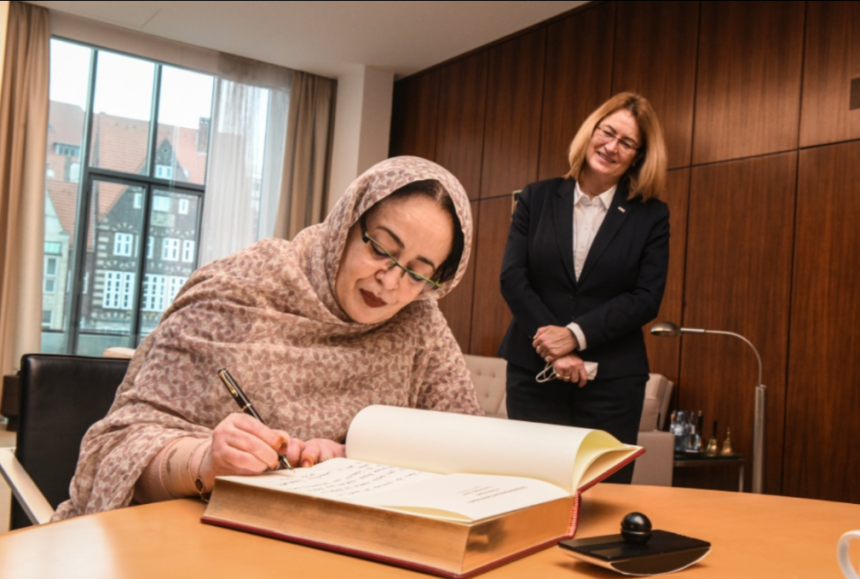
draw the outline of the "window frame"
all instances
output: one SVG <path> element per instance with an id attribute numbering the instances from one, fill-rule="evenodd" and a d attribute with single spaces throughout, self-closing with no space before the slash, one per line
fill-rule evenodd
<path id="1" fill-rule="evenodd" d="M 158 124 L 162 95 L 162 78 L 164 66 L 212 76 L 214 80 L 210 115 L 214 115 L 218 75 L 210 71 L 199 70 L 115 49 L 95 45 L 58 35 L 51 35 L 52 39 L 85 47 L 91 50 L 84 126 L 80 149 L 77 200 L 73 248 L 68 261 L 71 288 L 68 295 L 68 306 L 63 313 L 62 332 L 66 334 L 64 351 L 73 354 L 78 352 L 79 336 L 91 334 L 91 330 L 80 328 L 85 297 L 96 293 L 90 285 L 86 248 L 90 217 L 93 210 L 92 188 L 95 180 L 142 186 L 145 191 L 142 201 L 143 218 L 140 233 L 133 238 L 131 256 L 137 263 L 128 298 L 133 317 L 128 338 L 130 346 L 134 347 L 141 339 L 140 332 L 143 325 L 144 312 L 142 308 L 144 277 L 147 271 L 148 251 L 139 251 L 138 243 L 149 242 L 153 200 L 156 190 L 169 193 L 168 199 L 177 195 L 195 199 L 196 207 L 187 213 L 196 216 L 197 229 L 195 243 L 199 245 L 207 182 L 200 184 L 156 177 L 155 167 L 158 144 Z M 98 74 L 98 56 L 100 52 L 109 52 L 154 63 L 149 130 L 144 172 L 133 174 L 91 166 L 95 91 Z M 159 255 L 154 249 L 158 239 L 154 239 L 148 245 L 156 262 Z M 207 146 L 204 175 L 208 175 L 209 151 Z M 182 263 L 182 246 L 180 242 L 176 263 Z M 171 282 L 167 279 L 164 284 L 166 294 Z M 196 268 L 198 258 L 195 253 L 192 267 Z M 133 204 L 136 210 L 138 203 L 134 199 Z"/>
<path id="2" fill-rule="evenodd" d="M 134 252 L 135 234 L 118 231 L 114 233 L 114 240 L 113 255 L 121 257 L 133 257 Z"/>

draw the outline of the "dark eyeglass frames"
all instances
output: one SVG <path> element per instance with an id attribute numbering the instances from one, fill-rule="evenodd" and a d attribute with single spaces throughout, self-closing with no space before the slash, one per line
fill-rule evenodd
<path id="1" fill-rule="evenodd" d="M 368 235 L 365 219 L 362 217 L 360 221 L 363 242 L 369 244 L 372 251 L 377 258 L 381 260 L 390 260 L 390 262 L 386 267 L 390 269 L 396 266 L 406 274 L 406 278 L 411 285 L 415 286 L 427 284 L 430 289 L 436 289 L 440 287 L 440 283 L 422 275 L 402 265 L 378 242 Z"/>

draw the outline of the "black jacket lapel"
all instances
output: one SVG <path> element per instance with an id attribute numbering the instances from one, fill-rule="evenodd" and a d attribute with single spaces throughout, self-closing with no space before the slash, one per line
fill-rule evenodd
<path id="1" fill-rule="evenodd" d="M 557 233 L 556 237 L 563 263 L 572 285 L 576 284 L 573 259 L 573 212 L 574 182 L 570 179 L 566 179 L 558 190 L 553 200 L 554 221 Z"/>
<path id="2" fill-rule="evenodd" d="M 619 186 L 616 191 L 611 204 L 588 253 L 578 283 L 581 285 L 620 228 L 631 208 L 627 203 L 627 187 Z"/>

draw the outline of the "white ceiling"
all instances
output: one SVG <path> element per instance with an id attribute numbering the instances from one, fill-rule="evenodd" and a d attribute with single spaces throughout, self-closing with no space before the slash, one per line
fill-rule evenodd
<path id="1" fill-rule="evenodd" d="M 424 69 L 586 3 L 582 1 L 510 1 L 504 2 L 470 1 L 419 1 L 409 2 L 366 1 L 294 2 L 254 1 L 228 2 L 173 1 L 32 1 L 41 6 L 191 44 L 330 77 L 337 77 L 354 69 L 356 65 L 368 65 L 392 71 L 399 77 Z"/>

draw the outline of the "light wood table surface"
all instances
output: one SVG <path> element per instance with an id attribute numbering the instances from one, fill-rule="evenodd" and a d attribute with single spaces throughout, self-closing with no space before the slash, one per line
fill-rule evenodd
<path id="1" fill-rule="evenodd" d="M 400 568 L 200 523 L 204 505 L 194 500 L 182 500 L 129 508 L 11 532 L 0 536 L 0 576 L 4 579 L 68 578 L 111 579 L 176 577 L 185 579 L 198 578 L 292 577 L 303 578 L 413 578 L 430 576 Z M 760 495 L 689 489 L 601 484 L 585 493 L 577 538 L 617 533 L 622 516 L 633 510 L 649 515 L 655 528 L 669 530 L 712 542 L 712 551 L 705 560 L 676 577 L 736 579 L 748 578 L 842 578 L 836 559 L 836 542 L 843 532 L 860 528 L 860 505 Z M 623 576 L 573 560 L 554 547 L 480 575 L 487 579 L 531 579 L 583 577 L 618 578 Z M 852 551 L 852 560 L 858 561 L 858 551 Z"/>

